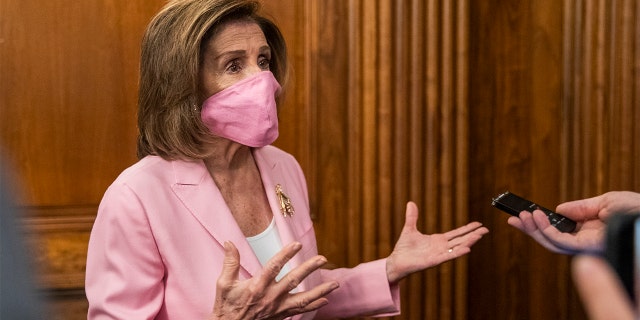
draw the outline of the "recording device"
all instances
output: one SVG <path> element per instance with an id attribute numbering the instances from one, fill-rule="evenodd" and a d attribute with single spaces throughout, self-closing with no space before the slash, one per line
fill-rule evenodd
<path id="1" fill-rule="evenodd" d="M 497 208 L 509 214 L 518 217 L 520 212 L 525 211 L 533 212 L 534 210 L 538 209 L 544 212 L 548 218 L 551 225 L 563 232 L 573 232 L 576 227 L 576 222 L 553 211 L 543 207 L 531 201 L 516 195 L 508 191 L 503 193 L 492 199 L 492 205 Z"/>
<path id="2" fill-rule="evenodd" d="M 636 289 L 635 279 L 640 279 L 640 261 L 637 259 L 640 258 L 640 219 L 640 215 L 636 214 L 618 214 L 610 216 L 607 222 L 605 240 L 605 257 L 617 274 L 631 300 L 635 303 Z"/>

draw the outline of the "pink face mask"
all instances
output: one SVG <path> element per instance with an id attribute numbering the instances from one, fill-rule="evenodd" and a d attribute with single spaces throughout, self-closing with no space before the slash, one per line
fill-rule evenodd
<path id="1" fill-rule="evenodd" d="M 204 123 L 214 135 L 222 137 L 250 147 L 262 147 L 273 143 L 278 136 L 278 126 L 277 111 L 275 99 L 281 88 L 279 84 L 271 72 L 264 71 L 244 79 L 213 95 L 203 102 L 201 113 L 201 118 Z"/>

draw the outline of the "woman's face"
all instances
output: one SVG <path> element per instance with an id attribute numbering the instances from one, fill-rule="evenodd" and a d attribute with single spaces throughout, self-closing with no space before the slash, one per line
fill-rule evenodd
<path id="1" fill-rule="evenodd" d="M 201 94 L 205 99 L 241 80 L 256 73 L 269 70 L 271 55 L 271 50 L 261 29 L 256 23 L 249 21 L 232 21 L 220 26 L 217 33 L 209 39 L 205 46 L 203 60 L 199 76 Z"/>

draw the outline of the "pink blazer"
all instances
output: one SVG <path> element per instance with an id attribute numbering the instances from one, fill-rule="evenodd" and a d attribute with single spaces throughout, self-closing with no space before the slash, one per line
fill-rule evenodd
<path id="1" fill-rule="evenodd" d="M 89 242 L 86 277 L 86 292 L 89 303 L 88 319 L 207 319 L 213 307 L 217 279 L 220 273 L 224 254 L 223 245 L 224 241 L 232 241 L 240 251 L 241 259 L 240 277 L 244 279 L 256 274 L 261 270 L 261 265 L 241 232 L 202 161 L 166 161 L 159 157 L 148 156 L 124 171 L 107 190 L 100 204 Z M 310 217 L 306 183 L 300 167 L 292 156 L 275 147 L 270 146 L 253 150 L 283 244 L 298 241 L 303 245 L 302 250 L 289 262 L 292 268 L 317 254 L 316 238 Z M 310 275 L 299 287 L 302 291 L 329 279 L 339 280 L 341 287 L 329 295 L 330 303 L 319 311 L 297 316 L 293 319 L 313 319 L 370 315 L 388 316 L 399 313 L 399 287 L 388 283 L 386 275 L 386 261 L 384 259 L 362 264 L 350 269 L 321 270 Z M 295 215 L 291 217 L 281 215 L 275 191 L 276 184 L 280 184 L 295 208 Z"/>

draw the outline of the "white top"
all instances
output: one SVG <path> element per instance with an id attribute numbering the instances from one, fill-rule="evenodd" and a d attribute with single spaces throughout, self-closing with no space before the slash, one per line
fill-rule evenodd
<path id="1" fill-rule="evenodd" d="M 277 227 L 275 223 L 275 219 L 273 219 L 269 225 L 264 231 L 257 235 L 251 237 L 247 237 L 247 240 L 257 257 L 263 267 L 276 253 L 280 251 L 283 247 L 278 231 Z M 289 267 L 286 263 L 276 278 L 276 281 L 280 280 L 285 275 L 289 272 Z"/>

